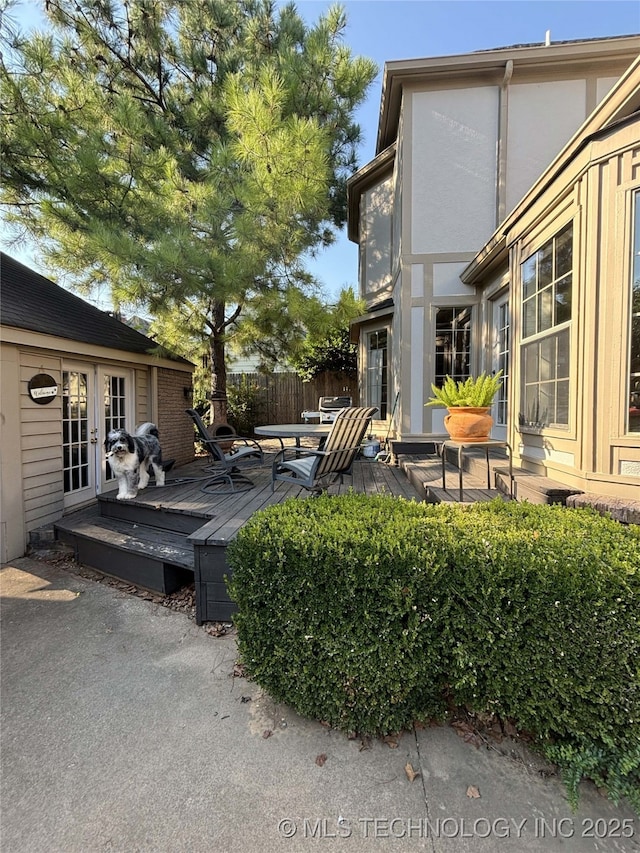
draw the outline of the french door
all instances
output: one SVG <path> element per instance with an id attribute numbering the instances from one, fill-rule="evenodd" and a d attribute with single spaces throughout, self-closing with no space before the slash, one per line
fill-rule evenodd
<path id="1" fill-rule="evenodd" d="M 63 367 L 62 398 L 62 428 L 64 504 L 65 508 L 72 508 L 90 500 L 97 494 L 114 486 L 114 478 L 104 458 L 103 445 L 107 432 L 113 428 L 132 428 L 133 408 L 132 390 L 133 384 L 131 371 L 84 363 L 66 363 Z"/>

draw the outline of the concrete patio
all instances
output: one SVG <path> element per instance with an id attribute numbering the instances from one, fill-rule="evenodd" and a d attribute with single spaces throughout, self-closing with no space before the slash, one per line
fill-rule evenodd
<path id="1" fill-rule="evenodd" d="M 86 853 L 90 851 L 122 851 L 254 853 L 319 849 L 320 840 L 339 850 L 491 851 L 639 851 L 640 821 L 627 806 L 614 807 L 590 785 L 583 785 L 580 812 L 571 813 L 561 781 L 517 741 L 487 742 L 474 747 L 447 725 L 415 730 L 388 741 L 351 739 L 272 702 L 256 684 L 234 674 L 236 649 L 233 633 L 213 639 L 188 616 L 79 575 L 63 566 L 25 558 L 2 567 L 2 853 Z M 410 782 L 407 766 L 419 774 Z"/>

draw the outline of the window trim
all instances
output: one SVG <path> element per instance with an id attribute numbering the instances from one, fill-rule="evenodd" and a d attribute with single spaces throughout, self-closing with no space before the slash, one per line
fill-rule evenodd
<path id="1" fill-rule="evenodd" d="M 372 406 L 375 405 L 379 407 L 379 411 L 374 416 L 374 420 L 387 420 L 390 414 L 390 390 L 392 377 L 390 367 L 391 333 L 391 327 L 387 324 L 363 329 L 364 359 L 363 384 L 363 395 L 366 405 Z M 386 409 L 384 416 L 381 410 L 382 402 L 372 401 L 369 394 L 370 386 L 369 382 L 370 360 L 370 342 L 371 336 L 382 332 L 386 333 L 386 383 L 384 383 L 386 388 L 386 399 L 384 402 Z"/>
<path id="2" fill-rule="evenodd" d="M 579 301 L 580 295 L 578 285 L 580 227 L 578 211 L 573 210 L 572 214 L 561 219 L 557 217 L 546 223 L 544 228 L 535 240 L 527 240 L 521 244 L 517 264 L 516 290 L 519 322 L 519 329 L 517 353 L 518 363 L 518 399 L 512 401 L 512 416 L 515 428 L 521 434 L 540 435 L 550 433 L 565 438 L 575 437 L 575 379 L 571 373 L 571 366 L 576 364 L 575 344 L 576 340 L 576 319 L 579 315 Z M 569 226 L 571 226 L 572 238 L 571 291 L 571 315 L 569 319 L 524 337 L 524 296 L 523 265 L 531 258 L 555 240 Z M 567 423 L 551 422 L 542 426 L 523 423 L 522 418 L 525 401 L 525 351 L 528 346 L 556 336 L 566 330 L 569 336 L 567 348 L 569 356 L 568 380 L 569 384 L 567 407 Z M 564 276 L 560 276 L 552 282 L 561 280 Z M 557 385 L 557 378 L 552 381 Z"/>
<path id="3" fill-rule="evenodd" d="M 456 380 L 464 379 L 473 374 L 473 367 L 476 354 L 473 340 L 476 333 L 475 325 L 476 321 L 476 303 L 465 302 L 464 304 L 433 304 L 433 330 L 432 353 L 433 363 L 432 380 L 437 386 L 440 376 L 444 380 L 445 375 L 449 375 Z M 467 371 L 461 373 L 453 371 L 441 373 L 437 372 L 438 360 L 438 315 L 439 311 L 454 311 L 454 320 L 461 318 L 455 316 L 455 312 L 468 312 L 467 327 L 468 343 L 465 351 L 467 362 Z M 452 347 L 452 357 L 459 351 L 456 347 Z M 454 326 L 452 322 L 448 327 L 454 335 Z"/>
<path id="4" fill-rule="evenodd" d="M 640 311 L 634 311 L 634 280 L 637 274 L 640 281 L 640 187 L 631 192 L 631 203 L 629 269 L 626 299 L 628 300 L 627 335 L 627 342 L 624 362 L 625 368 L 625 392 L 623 398 L 625 402 L 623 427 L 624 431 L 624 436 L 636 439 L 640 437 L 640 430 L 630 430 L 631 399 L 632 395 L 631 386 L 632 377 L 636 378 L 636 387 L 640 385 L 640 374 L 634 371 L 632 376 L 632 355 L 634 316 L 640 326 Z M 640 399 L 637 403 L 637 407 L 640 408 Z"/>

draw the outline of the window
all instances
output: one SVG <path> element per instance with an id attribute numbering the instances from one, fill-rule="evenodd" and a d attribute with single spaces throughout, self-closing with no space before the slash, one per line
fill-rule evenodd
<path id="1" fill-rule="evenodd" d="M 507 424 L 509 365 L 509 314 L 508 301 L 504 300 L 497 307 L 497 325 L 496 329 L 497 339 L 497 371 L 502 370 L 502 384 L 496 397 L 496 423 L 502 426 Z"/>
<path id="2" fill-rule="evenodd" d="M 378 330 L 367 335 L 367 404 L 371 406 L 377 406 L 378 410 L 376 418 L 386 419 L 387 415 L 388 399 L 388 361 L 387 330 Z"/>
<path id="3" fill-rule="evenodd" d="M 631 307 L 629 361 L 629 393 L 628 432 L 640 433 L 640 191 L 635 195 L 634 214 L 634 229 L 631 290 Z"/>
<path id="4" fill-rule="evenodd" d="M 440 387 L 444 382 L 447 374 L 457 381 L 466 379 L 469 375 L 470 355 L 471 307 L 461 308 L 440 308 L 436 309 L 435 334 L 435 384 Z"/>
<path id="5" fill-rule="evenodd" d="M 569 371 L 572 288 L 572 224 L 570 223 L 521 265 L 523 341 L 530 341 L 522 345 L 523 390 L 520 423 L 526 427 L 569 426 Z"/>

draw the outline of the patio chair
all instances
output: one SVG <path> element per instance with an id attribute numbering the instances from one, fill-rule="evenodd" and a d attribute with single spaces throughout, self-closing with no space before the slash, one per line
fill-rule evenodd
<path id="1" fill-rule="evenodd" d="M 322 449 L 285 448 L 277 453 L 272 466 L 272 492 L 278 480 L 302 486 L 318 495 L 337 479 L 343 482 L 343 475 L 350 473 L 353 462 L 358 452 L 372 417 L 377 410 L 376 407 L 343 408 L 337 415 Z"/>
<path id="2" fill-rule="evenodd" d="M 211 437 L 199 413 L 193 409 L 187 409 L 186 412 L 194 422 L 199 439 L 210 456 L 211 461 L 203 470 L 207 472 L 212 472 L 215 476 L 208 480 L 202 488 L 203 492 L 211 494 L 229 494 L 242 491 L 247 491 L 255 486 L 253 481 L 238 470 L 238 464 L 247 467 L 263 464 L 264 456 L 262 449 L 257 441 L 233 433 L 226 435 L 220 439 Z M 225 452 L 221 442 L 225 443 L 233 440 L 233 447 L 229 452 Z"/>

